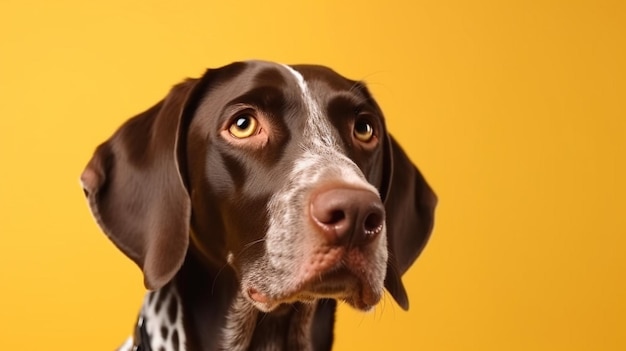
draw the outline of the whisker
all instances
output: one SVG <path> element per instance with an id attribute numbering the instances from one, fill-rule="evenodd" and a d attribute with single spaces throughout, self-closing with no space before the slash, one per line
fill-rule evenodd
<path id="1" fill-rule="evenodd" d="M 263 238 L 262 238 L 255 240 L 244 245 L 242 249 L 239 251 L 238 255 L 241 255 L 244 251 L 257 244 L 264 242 L 267 239 Z"/>
<path id="2" fill-rule="evenodd" d="M 258 320 L 257 324 L 259 324 L 259 325 L 263 323 L 263 322 L 267 317 L 270 314 L 268 313 L 261 313 L 263 314 L 259 320 Z"/>
<path id="3" fill-rule="evenodd" d="M 244 247 L 239 251 L 238 255 L 242 254 L 243 252 L 256 244 L 260 243 L 266 240 L 264 239 L 266 238 L 261 238 L 248 243 L 244 245 Z M 216 285 L 217 279 L 222 271 L 228 266 L 228 262 L 219 269 L 213 281 L 211 289 L 211 293 L 213 293 Z"/>
<path id="4" fill-rule="evenodd" d="M 212 281 L 211 291 L 211 295 L 212 293 L 213 295 L 216 284 L 218 278 L 221 272 L 226 268 L 228 264 L 226 263 L 220 268 L 215 276 L 213 282 Z"/>
<path id="5" fill-rule="evenodd" d="M 375 86 L 377 87 L 381 87 L 388 91 L 393 95 L 394 91 L 387 85 L 383 83 L 375 81 L 372 81 L 366 80 L 370 77 L 384 73 L 388 72 L 386 71 L 377 71 L 364 76 L 360 79 L 358 80 L 350 87 L 349 92 L 351 92 L 360 87 L 368 87 L 370 88 Z"/>
<path id="6" fill-rule="evenodd" d="M 385 72 L 386 71 L 380 71 L 372 72 L 372 73 L 362 76 L 360 79 L 356 80 L 354 84 L 350 87 L 349 91 L 351 92 L 356 88 L 360 86 L 366 86 L 365 81 L 371 77 L 381 74 Z M 367 85 L 369 86 L 377 84 L 381 84 L 379 83 L 367 81 Z"/>
<path id="7" fill-rule="evenodd" d="M 361 317 L 361 318 L 358 324 L 356 325 L 359 327 L 361 327 L 363 324 L 365 320 L 367 314 L 365 313 L 359 313 Z"/>

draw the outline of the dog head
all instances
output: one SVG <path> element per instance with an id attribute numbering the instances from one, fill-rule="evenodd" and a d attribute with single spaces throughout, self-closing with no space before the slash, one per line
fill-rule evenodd
<path id="1" fill-rule="evenodd" d="M 128 121 L 107 141 L 98 147 L 81 177 L 88 203 L 97 222 L 112 241 L 143 270 L 145 286 L 156 290 L 171 280 L 179 270 L 191 244 L 211 265 L 231 267 L 240 279 L 242 294 L 261 311 L 270 311 L 280 304 L 322 298 L 342 299 L 357 309 L 369 309 L 379 301 L 385 286 L 402 308 L 408 308 L 408 299 L 400 277 L 415 260 L 424 246 L 432 229 L 436 197 L 421 175 L 386 129 L 382 112 L 363 83 L 346 79 L 326 67 L 306 65 L 290 66 L 252 60 L 209 70 L 199 79 L 192 79 L 178 85 L 157 105 Z"/>

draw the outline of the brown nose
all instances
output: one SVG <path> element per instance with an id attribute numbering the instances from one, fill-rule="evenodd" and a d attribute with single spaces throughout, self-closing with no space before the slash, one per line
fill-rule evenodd
<path id="1" fill-rule="evenodd" d="M 370 242 L 382 232 L 385 214 L 383 205 L 377 194 L 367 190 L 340 187 L 325 190 L 314 195 L 311 200 L 310 213 L 311 217 L 321 233 L 329 243 L 336 244 L 363 245 Z"/>

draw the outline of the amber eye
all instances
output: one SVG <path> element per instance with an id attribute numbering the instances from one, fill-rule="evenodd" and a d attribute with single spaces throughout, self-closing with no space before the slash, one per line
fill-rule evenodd
<path id="1" fill-rule="evenodd" d="M 229 130 L 230 134 L 234 137 L 240 139 L 247 138 L 253 135 L 257 132 L 258 122 L 256 118 L 249 114 L 242 114 L 236 118 L 234 122 L 230 125 Z"/>
<path id="2" fill-rule="evenodd" d="M 367 142 L 371 141 L 374 136 L 374 130 L 370 122 L 365 119 L 359 119 L 355 122 L 354 129 L 353 133 L 355 138 L 362 142 Z"/>

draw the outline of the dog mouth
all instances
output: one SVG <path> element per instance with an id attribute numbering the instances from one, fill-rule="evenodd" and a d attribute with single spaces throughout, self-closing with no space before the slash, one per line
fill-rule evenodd
<path id="1" fill-rule="evenodd" d="M 293 287 L 274 292 L 261 282 L 257 284 L 242 282 L 242 291 L 244 296 L 258 309 L 263 312 L 270 312 L 282 305 L 299 302 L 306 303 L 312 303 L 321 298 L 329 298 L 343 301 L 355 309 L 363 311 L 371 310 L 380 300 L 383 292 L 382 279 L 372 279 L 368 269 L 359 264 L 354 264 L 348 258 L 355 255 L 338 255 L 339 259 L 334 265 L 322 272 L 309 272 Z M 373 280 L 380 281 L 379 283 L 373 282 Z"/>

